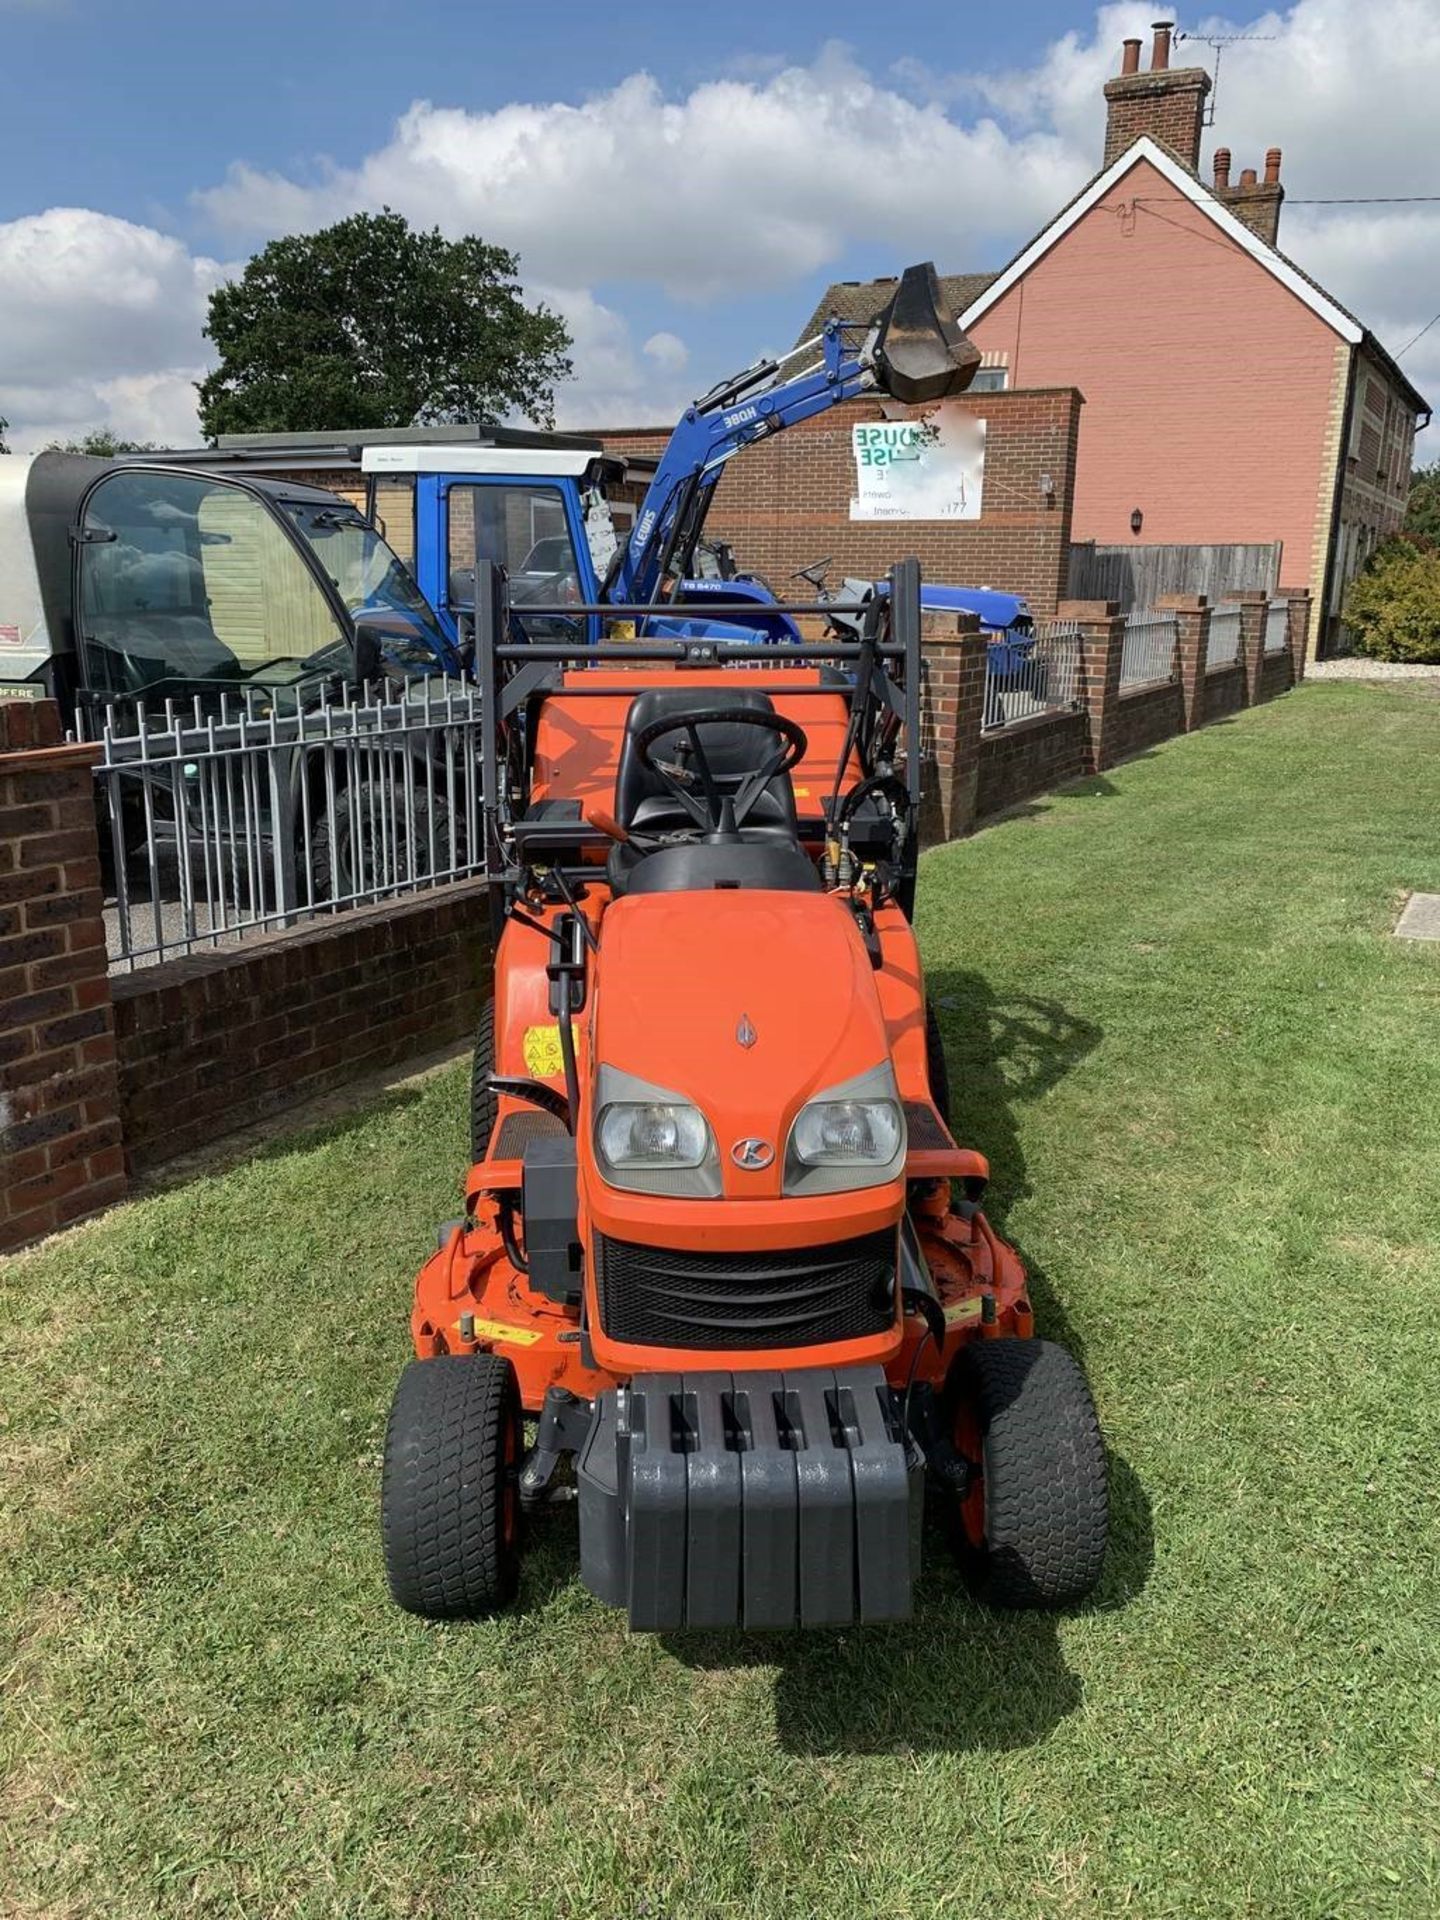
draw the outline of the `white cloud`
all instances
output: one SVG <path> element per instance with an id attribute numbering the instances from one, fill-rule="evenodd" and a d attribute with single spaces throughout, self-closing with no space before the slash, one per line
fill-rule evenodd
<path id="1" fill-rule="evenodd" d="M 12 422 L 11 444 L 22 449 L 102 425 L 136 438 L 193 439 L 197 431 L 192 383 L 202 371 L 205 348 L 201 335 L 207 295 L 224 273 L 217 261 L 190 253 L 179 240 L 143 226 L 85 209 L 58 208 L 0 225 L 0 412 Z"/>
<path id="2" fill-rule="evenodd" d="M 684 342 L 671 332 L 662 330 L 657 332 L 644 342 L 642 350 L 658 367 L 670 372 L 677 372 L 684 368 L 689 358 L 689 352 Z"/>
<path id="3" fill-rule="evenodd" d="M 15 452 L 35 451 L 56 440 L 78 439 L 94 428 L 109 429 L 119 437 L 157 446 L 190 446 L 200 443 L 195 386 L 208 369 L 201 364 L 101 381 L 80 377 L 40 387 L 7 387 L 0 392 L 0 412 L 12 423 L 6 439 Z"/>
<path id="4" fill-rule="evenodd" d="M 483 114 L 418 102 L 399 119 L 388 142 L 354 168 L 325 167 L 310 183 L 236 164 L 222 184 L 196 196 L 199 206 L 224 229 L 249 237 L 321 225 L 357 207 L 392 206 L 452 233 L 473 230 L 521 252 L 526 272 L 541 280 L 587 285 L 613 277 L 658 285 L 680 300 L 721 301 L 743 272 L 747 292 L 793 284 L 825 267 L 851 245 L 883 246 L 901 260 L 933 252 L 966 264 L 997 258 L 1004 235 L 1039 222 L 1086 174 L 1084 156 L 1043 127 L 1008 136 L 991 118 L 962 126 L 939 107 L 874 82 L 840 46 L 830 46 L 807 68 L 789 67 L 765 80 L 721 79 L 700 85 L 682 100 L 667 101 L 651 76 L 638 74 L 581 104 L 512 105 Z"/>
<path id="5" fill-rule="evenodd" d="M 689 354 L 683 342 L 670 332 L 652 335 L 637 353 L 626 320 L 584 289 L 529 286 L 527 294 L 540 297 L 562 315 L 573 338 L 570 353 L 577 377 L 556 390 L 556 424 L 563 429 L 589 428 L 607 424 L 646 425 L 674 420 L 691 398 L 682 375 Z"/>

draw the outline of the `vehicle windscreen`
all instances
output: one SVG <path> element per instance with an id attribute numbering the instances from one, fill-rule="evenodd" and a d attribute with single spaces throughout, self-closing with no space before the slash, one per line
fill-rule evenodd
<path id="1" fill-rule="evenodd" d="M 105 475 L 86 497 L 80 553 L 79 621 L 88 687 L 105 694 L 180 693 L 209 686 L 278 685 L 312 674 L 343 671 L 350 657 L 349 641 L 325 591 L 266 503 L 253 492 L 211 476 L 136 468 Z"/>
<path id="2" fill-rule="evenodd" d="M 373 611 L 391 614 L 413 631 L 413 641 L 391 632 L 385 639 L 385 654 L 398 664 L 431 671 L 450 651 L 437 619 L 411 575 L 380 534 L 354 509 L 326 503 L 287 501 L 286 510 L 350 613 Z"/>

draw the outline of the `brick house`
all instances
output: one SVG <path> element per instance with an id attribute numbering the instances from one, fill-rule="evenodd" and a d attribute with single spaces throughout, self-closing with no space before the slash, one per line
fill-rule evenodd
<path id="1" fill-rule="evenodd" d="M 1209 77 L 1203 69 L 1170 67 L 1171 28 L 1156 27 L 1149 71 L 1140 70 L 1140 41 L 1125 41 L 1120 74 L 1106 84 L 1107 121 L 1102 171 L 998 274 L 947 276 L 956 315 L 982 353 L 981 389 L 1080 388 L 1086 402 L 1075 477 L 1072 538 L 1106 545 L 1283 543 L 1279 585 L 1312 593 L 1311 653 L 1334 646 L 1344 585 L 1404 516 L 1416 427 L 1429 418 L 1428 404 L 1371 332 L 1278 248 L 1281 153 L 1268 151 L 1262 178 L 1252 168 L 1232 181 L 1229 149 L 1215 149 L 1209 183 L 1198 173 Z M 892 282 L 832 285 L 801 333 L 805 339 L 829 313 L 865 320 L 883 304 Z"/>

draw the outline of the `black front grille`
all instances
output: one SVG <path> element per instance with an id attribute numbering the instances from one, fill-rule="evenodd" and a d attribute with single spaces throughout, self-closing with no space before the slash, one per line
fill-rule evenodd
<path id="1" fill-rule="evenodd" d="M 511 1159 L 522 1158 L 526 1146 L 534 1139 L 556 1137 L 567 1133 L 565 1122 L 557 1116 L 539 1109 L 512 1109 L 502 1122 L 492 1157 L 496 1159 Z"/>
<path id="2" fill-rule="evenodd" d="M 908 1145 L 914 1150 L 949 1150 L 954 1144 L 934 1107 L 928 1103 L 909 1101 L 904 1103 Z"/>
<path id="3" fill-rule="evenodd" d="M 707 1349 L 790 1348 L 875 1335 L 888 1329 L 894 1318 L 893 1287 L 897 1239 L 895 1229 L 816 1247 L 731 1253 L 656 1248 L 596 1235 L 596 1271 L 601 1325 L 609 1338 L 635 1345 Z"/>

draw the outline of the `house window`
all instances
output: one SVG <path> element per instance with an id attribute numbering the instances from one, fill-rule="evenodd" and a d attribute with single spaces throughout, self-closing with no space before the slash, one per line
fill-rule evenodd
<path id="1" fill-rule="evenodd" d="M 982 367 L 974 375 L 967 390 L 971 392 L 996 392 L 1006 390 L 1008 382 L 1008 370 L 1005 366 Z"/>

